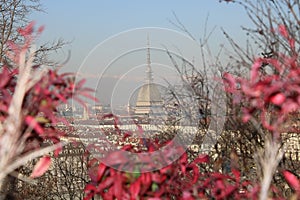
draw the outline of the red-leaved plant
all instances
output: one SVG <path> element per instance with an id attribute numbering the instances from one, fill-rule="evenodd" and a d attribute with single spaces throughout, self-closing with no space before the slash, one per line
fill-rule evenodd
<path id="1" fill-rule="evenodd" d="M 283 38 L 285 38 L 291 49 L 291 54 L 287 55 L 277 52 L 273 58 L 259 58 L 255 60 L 251 70 L 250 78 L 235 77 L 228 73 L 224 73 L 224 81 L 227 92 L 233 95 L 233 99 L 234 103 L 245 102 L 243 113 L 243 120 L 246 122 L 257 117 L 263 128 L 271 133 L 271 139 L 266 138 L 264 152 L 259 155 L 263 173 L 262 181 L 259 183 L 253 183 L 247 180 L 238 169 L 232 168 L 231 173 L 227 174 L 205 170 L 205 165 L 209 165 L 209 158 L 205 155 L 199 155 L 196 159 L 189 161 L 187 153 L 183 153 L 180 158 L 169 164 L 167 155 L 174 153 L 182 153 L 183 149 L 162 152 L 159 162 L 164 162 L 168 163 L 165 167 L 149 172 L 144 172 L 138 169 L 133 173 L 122 171 L 122 166 L 130 164 L 131 161 L 124 157 L 123 150 L 137 152 L 131 145 L 124 146 L 122 150 L 117 150 L 110 153 L 103 158 L 99 159 L 92 159 L 89 163 L 89 173 L 92 181 L 85 187 L 86 199 L 90 199 L 95 195 L 99 195 L 105 199 L 150 199 L 154 200 L 165 199 L 184 199 L 188 200 L 197 199 L 267 199 L 271 193 L 273 199 L 284 199 L 277 189 L 271 185 L 272 176 L 277 167 L 282 155 L 279 148 L 280 134 L 284 123 L 288 121 L 288 115 L 299 110 L 300 100 L 300 67 L 298 61 L 298 53 L 295 49 L 295 40 L 289 36 L 284 26 L 280 26 L 278 29 Z M 284 171 L 283 174 L 288 183 L 295 191 L 295 199 L 299 198 L 299 190 L 300 184 L 298 178 L 289 171 Z M 169 140 L 164 144 L 160 144 L 156 139 L 147 144 L 148 148 L 146 152 L 151 152 L 170 142 Z M 269 74 L 264 71 L 263 67 L 267 65 L 274 71 Z M 112 161 L 115 167 L 106 166 L 105 161 Z M 122 134 L 115 122 L 116 134 Z M 145 165 L 149 159 L 146 155 L 144 161 Z M 112 115 L 116 122 L 117 117 Z M 146 142 L 141 139 L 140 143 Z M 125 133 L 123 139 L 127 137 Z"/>
<path id="2" fill-rule="evenodd" d="M 250 72 L 250 78 L 235 77 L 228 73 L 223 74 L 227 91 L 234 95 L 233 103 L 246 102 L 246 104 L 243 110 L 243 121 L 248 122 L 255 114 L 259 114 L 259 118 L 264 128 L 274 133 L 274 136 L 279 136 L 282 126 L 290 114 L 299 110 L 300 102 L 300 78 L 299 53 L 295 48 L 295 40 L 291 38 L 283 24 L 278 29 L 279 32 L 289 45 L 290 48 L 289 55 L 278 52 L 274 52 L 274 56 L 270 58 L 259 58 L 255 59 Z M 266 66 L 270 67 L 269 72 L 265 71 Z"/>
<path id="3" fill-rule="evenodd" d="M 253 193 L 245 192 L 252 184 L 248 181 L 241 180 L 240 172 L 234 168 L 231 175 L 227 175 L 217 172 L 209 172 L 205 170 L 201 171 L 209 162 L 209 156 L 202 154 L 198 155 L 195 159 L 189 162 L 187 154 L 181 146 L 176 149 L 168 149 L 161 152 L 159 157 L 155 158 L 157 163 L 168 163 L 171 157 L 177 154 L 182 154 L 179 159 L 159 169 L 147 172 L 141 172 L 144 170 L 138 167 L 131 160 L 124 156 L 124 150 L 139 153 L 139 151 L 135 150 L 132 145 L 125 145 L 122 150 L 117 150 L 108 154 L 106 158 L 98 159 L 94 158 L 88 163 L 91 181 L 85 188 L 86 195 L 85 200 L 91 199 L 95 195 L 99 195 L 105 199 L 150 199 L 154 200 L 165 199 L 182 199 L 189 200 L 202 198 L 206 199 L 210 198 L 223 199 L 231 197 L 241 199 L 250 197 Z M 150 153 L 166 145 L 170 145 L 169 142 L 160 145 L 157 139 L 146 145 L 149 149 L 145 153 Z M 150 155 L 142 154 L 143 167 L 153 166 L 153 161 Z M 127 172 L 122 170 L 124 165 L 131 165 L 135 172 Z M 139 139 L 141 143 L 145 143 L 144 139 Z M 110 166 L 105 165 L 109 161 Z"/>
<path id="4" fill-rule="evenodd" d="M 74 74 L 69 73 L 59 74 L 58 70 L 46 68 L 40 65 L 34 64 L 35 54 L 33 43 L 36 38 L 43 30 L 42 26 L 36 32 L 34 28 L 33 22 L 24 28 L 20 28 L 18 32 L 23 39 L 21 44 L 14 41 L 9 41 L 6 45 L 10 48 L 6 53 L 8 59 L 1 63 L 0 78 L 0 177 L 0 186 L 3 182 L 3 179 L 10 173 L 30 160 L 34 158 L 42 156 L 54 149 L 57 156 L 62 147 L 62 143 L 60 143 L 60 137 L 66 134 L 66 132 L 57 128 L 56 123 L 64 123 L 68 128 L 68 122 L 62 117 L 57 114 L 57 109 L 60 104 L 65 103 L 71 98 L 77 98 L 81 96 L 86 96 L 90 97 L 88 89 L 84 88 L 82 82 L 76 84 Z M 47 170 L 51 163 L 50 156 L 43 156 L 36 165 L 31 176 L 36 177 L 40 176 Z M 41 145 L 45 142 L 54 144 L 42 149 Z"/>
<path id="5" fill-rule="evenodd" d="M 285 26 L 281 24 L 277 30 L 286 43 L 290 50 L 285 53 L 275 52 L 273 56 L 269 58 L 259 58 L 255 59 L 250 72 L 250 78 L 235 77 L 228 73 L 224 73 L 224 80 L 226 91 L 232 94 L 234 103 L 244 102 L 243 115 L 243 121 L 246 122 L 253 120 L 259 126 L 261 125 L 264 130 L 265 138 L 264 144 L 264 149 L 258 152 L 258 166 L 262 169 L 261 180 L 261 186 L 260 199 L 267 199 L 272 178 L 283 155 L 281 148 L 281 134 L 291 132 L 298 133 L 297 127 L 292 127 L 289 123 L 291 118 L 294 114 L 298 114 L 300 106 L 300 72 L 299 53 L 295 46 L 295 39 L 290 36 Z M 286 179 L 296 191 L 298 196 L 298 184 L 294 176 L 285 170 L 284 175 Z"/>

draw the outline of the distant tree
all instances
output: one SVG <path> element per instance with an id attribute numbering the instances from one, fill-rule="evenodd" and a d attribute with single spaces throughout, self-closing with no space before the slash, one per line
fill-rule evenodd
<path id="1" fill-rule="evenodd" d="M 17 180 L 15 184 L 15 189 L 10 193 L 14 193 L 17 199 L 69 199 L 80 200 L 84 198 L 84 187 L 90 180 L 88 175 L 88 171 L 87 167 L 89 156 L 85 156 L 85 146 L 82 144 L 71 143 L 63 147 L 65 148 L 63 150 L 57 157 L 53 157 L 53 161 L 51 166 L 47 172 L 42 176 L 38 178 L 33 182 L 27 182 L 23 180 Z M 30 176 L 33 167 L 37 160 L 36 158 L 35 160 L 20 168 L 19 171 L 22 175 Z"/>
<path id="2" fill-rule="evenodd" d="M 9 49 L 7 42 L 9 41 L 13 41 L 16 43 L 24 42 L 24 38 L 20 37 L 17 30 L 20 28 L 24 28 L 29 22 L 29 15 L 35 12 L 43 12 L 42 6 L 39 0 L 0 0 L 0 63 L 2 67 L 5 62 L 9 62 L 6 56 L 6 53 Z M 51 43 L 47 43 L 40 45 L 40 47 L 36 49 L 34 61 L 38 64 L 47 64 L 51 63 L 48 57 L 49 52 L 55 51 L 59 49 L 67 43 L 61 39 L 60 39 L 55 42 Z"/>
<path id="3" fill-rule="evenodd" d="M 300 32 L 299 27 L 300 21 L 300 17 L 299 13 L 300 5 L 298 0 L 234 0 L 233 3 L 241 6 L 245 11 L 252 24 L 249 28 L 244 26 L 242 28 L 247 34 L 249 39 L 245 47 L 241 45 L 231 36 L 224 29 L 224 33 L 232 47 L 233 52 L 230 59 L 235 61 L 235 68 L 234 67 L 232 62 L 231 68 L 238 69 L 239 68 L 245 68 L 250 69 L 253 63 L 253 58 L 258 56 L 266 58 L 277 58 L 279 52 L 285 53 L 288 55 L 292 55 L 293 51 L 290 47 L 289 42 L 291 41 L 286 41 L 284 37 L 276 33 L 276 28 L 283 24 L 286 27 L 285 32 L 295 41 L 295 50 L 299 50 L 300 44 Z M 272 70 L 265 63 L 262 67 L 266 72 Z"/>

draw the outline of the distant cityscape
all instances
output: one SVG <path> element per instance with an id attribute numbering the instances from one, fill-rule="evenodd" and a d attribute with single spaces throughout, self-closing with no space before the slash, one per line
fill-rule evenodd
<path id="1" fill-rule="evenodd" d="M 74 105 L 67 104 L 61 105 L 58 109 L 60 115 L 63 116 L 78 129 L 74 136 L 74 137 L 89 138 L 89 139 L 93 138 L 98 141 L 98 145 L 104 145 L 103 140 L 102 142 L 96 138 L 99 131 L 108 130 L 106 137 L 110 138 L 110 142 L 114 143 L 116 138 L 113 137 L 115 130 L 117 124 L 121 131 L 137 131 L 137 124 L 144 130 L 154 135 L 163 134 L 172 127 L 175 132 L 179 132 L 183 135 L 194 133 L 205 135 L 208 130 L 199 130 L 198 124 L 199 120 L 210 118 L 208 116 L 202 115 L 196 111 L 196 116 L 193 116 L 195 120 L 195 124 L 190 121 L 186 124 L 181 123 L 181 119 L 185 117 L 181 112 L 180 107 L 175 103 L 169 102 L 165 102 L 159 89 L 158 85 L 154 83 L 154 79 L 151 67 L 151 59 L 150 55 L 149 38 L 147 44 L 147 61 L 145 82 L 143 86 L 139 88 L 137 95 L 136 101 L 131 104 L 116 107 L 108 104 L 104 105 L 100 104 L 90 104 L 86 103 L 85 105 L 73 104 Z M 282 135 L 287 142 L 286 141 L 285 153 L 293 160 L 300 160 L 300 139 L 298 135 L 293 133 L 286 133 Z M 194 143 L 189 145 L 190 149 L 195 152 L 204 151 L 210 151 L 212 147 Z M 213 138 L 218 134 L 210 132 Z M 134 136 L 132 140 L 135 141 Z M 117 117 L 117 123 L 115 117 Z M 230 133 L 234 135 L 236 133 Z"/>

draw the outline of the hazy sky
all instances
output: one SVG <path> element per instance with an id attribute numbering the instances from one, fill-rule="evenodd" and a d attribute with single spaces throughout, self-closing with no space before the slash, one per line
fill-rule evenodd
<path id="1" fill-rule="evenodd" d="M 241 8 L 237 5 L 230 3 L 221 3 L 217 0 L 191 0 L 187 1 L 177 0 L 153 0 L 149 1 L 141 0 L 112 0 L 108 1 L 100 0 L 74 0 L 70 1 L 64 0 L 41 0 L 45 13 L 36 13 L 32 15 L 32 19 L 36 21 L 39 25 L 45 25 L 46 28 L 42 37 L 42 41 L 50 41 L 61 38 L 73 42 L 64 49 L 72 51 L 72 57 L 69 66 L 72 65 L 75 70 L 81 63 L 88 52 L 98 44 L 111 36 L 130 29 L 145 27 L 158 27 L 179 30 L 168 20 L 175 21 L 172 12 L 175 12 L 178 17 L 193 35 L 198 39 L 203 33 L 203 28 L 207 15 L 209 15 L 209 28 L 216 26 L 215 34 L 217 37 L 218 42 L 222 43 L 224 39 L 220 32 L 220 27 L 222 27 L 239 39 L 242 32 L 240 27 L 249 22 Z"/>
<path id="2" fill-rule="evenodd" d="M 172 77 L 172 73 L 166 72 L 167 75 L 162 75 L 160 68 L 169 69 L 170 63 L 163 61 L 162 53 L 158 53 L 160 48 L 167 47 L 168 49 L 182 51 L 185 57 L 190 60 L 197 60 L 197 50 L 180 31 L 171 21 L 176 22 L 173 11 L 190 32 L 198 39 L 203 35 L 206 18 L 208 15 L 208 29 L 210 30 L 215 26 L 216 28 L 210 40 L 211 48 L 216 51 L 220 44 L 227 42 L 221 32 L 221 26 L 234 37 L 237 41 L 244 42 L 243 32 L 240 27 L 249 25 L 249 21 L 241 7 L 231 3 L 221 3 L 217 0 L 191 0 L 187 1 L 173 0 L 153 0 L 149 1 L 141 0 L 112 0 L 108 1 L 100 0 L 45 0 L 41 2 L 46 13 L 35 13 L 30 17 L 36 21 L 38 25 L 45 25 L 46 28 L 40 40 L 41 42 L 52 41 L 59 38 L 63 38 L 67 41 L 72 41 L 57 55 L 53 56 L 56 61 L 63 61 L 67 56 L 67 52 L 71 51 L 71 57 L 65 68 L 65 71 L 78 71 L 82 74 L 87 74 L 94 82 L 97 91 L 100 83 L 105 86 L 112 85 L 111 88 L 107 88 L 101 92 L 108 96 L 107 92 L 112 88 L 116 89 L 116 83 L 120 84 L 119 77 L 125 77 L 124 80 L 131 80 L 133 86 L 138 81 L 142 81 L 144 70 L 143 66 L 146 62 L 147 49 L 142 47 L 147 47 L 147 35 L 149 35 L 152 56 L 151 62 L 158 64 L 152 68 L 158 68 L 158 71 L 153 70 L 155 76 Z M 139 75 L 135 74 L 134 69 L 140 69 Z M 130 89 L 121 89 L 120 94 Z M 139 62 L 134 60 L 143 59 Z M 126 68 L 125 65 L 132 66 Z M 151 29 L 144 27 L 152 27 Z M 132 77 L 136 77 L 134 81 Z"/>

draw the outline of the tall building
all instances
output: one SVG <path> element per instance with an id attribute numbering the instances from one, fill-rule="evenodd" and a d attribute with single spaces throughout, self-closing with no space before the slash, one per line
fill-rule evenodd
<path id="1" fill-rule="evenodd" d="M 159 85 L 154 83 L 153 80 L 153 74 L 151 66 L 150 54 L 149 37 L 147 39 L 147 63 L 146 76 L 145 83 L 139 89 L 136 102 L 134 113 L 136 116 L 145 117 L 154 117 L 158 115 L 162 115 L 163 113 L 163 102 L 160 91 L 159 90 Z"/>

